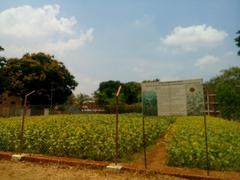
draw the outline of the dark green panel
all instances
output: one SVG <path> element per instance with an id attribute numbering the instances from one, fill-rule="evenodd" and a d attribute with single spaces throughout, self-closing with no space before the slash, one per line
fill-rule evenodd
<path id="1" fill-rule="evenodd" d="M 152 91 L 147 91 L 143 92 L 143 114 L 146 115 L 157 115 L 157 96 L 156 92 Z"/>

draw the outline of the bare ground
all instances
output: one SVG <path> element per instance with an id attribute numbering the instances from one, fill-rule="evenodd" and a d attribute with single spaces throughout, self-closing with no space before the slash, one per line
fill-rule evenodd
<path id="1" fill-rule="evenodd" d="M 147 150 L 147 169 L 155 170 L 168 174 L 183 174 L 191 176 L 207 176 L 207 171 L 205 170 L 189 168 L 177 167 L 173 167 L 167 166 L 167 155 L 165 145 L 166 143 L 163 137 L 158 140 L 155 145 L 154 145 Z M 240 172 L 226 171 L 210 171 L 208 176 L 221 179 L 227 179 L 240 180 Z M 145 168 L 144 163 L 144 156 L 142 152 L 141 154 L 137 154 L 134 161 L 122 164 L 126 166 L 126 167 L 141 168 Z"/>
<path id="2" fill-rule="evenodd" d="M 42 180 L 77 180 L 81 179 L 85 180 L 106 180 L 110 179 L 119 180 L 126 180 L 130 179 L 137 180 L 153 179 L 172 180 L 179 180 L 184 178 L 178 178 L 170 176 L 160 175 L 147 175 L 134 173 L 124 172 L 114 172 L 99 170 L 82 169 L 79 167 L 75 167 L 64 165 L 43 164 L 37 163 L 23 162 L 4 160 L 0 160 L 0 179 L 3 180 Z"/>

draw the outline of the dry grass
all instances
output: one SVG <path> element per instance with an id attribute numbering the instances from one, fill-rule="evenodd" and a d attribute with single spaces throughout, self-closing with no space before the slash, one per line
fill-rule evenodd
<path id="1" fill-rule="evenodd" d="M 4 160 L 0 160 L 0 180 L 16 180 L 14 179 L 22 180 L 33 180 L 31 179 L 40 180 L 56 180 L 54 179 L 61 180 L 77 180 L 81 179 L 92 180 L 103 180 L 110 179 L 119 180 L 126 179 L 124 180 L 131 179 L 136 180 L 151 179 L 174 180 L 183 179 L 179 178 L 162 175 L 146 175 L 133 173 L 123 172 L 113 172 L 98 170 L 82 169 L 78 167 L 74 167 L 63 165 L 55 165 L 24 162 L 8 161 Z"/>

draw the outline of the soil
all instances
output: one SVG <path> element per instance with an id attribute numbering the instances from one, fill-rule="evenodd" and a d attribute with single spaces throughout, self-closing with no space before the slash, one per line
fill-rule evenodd
<path id="1" fill-rule="evenodd" d="M 224 171 L 210 171 L 208 175 L 206 170 L 175 167 L 173 167 L 167 166 L 167 155 L 165 146 L 166 142 L 165 142 L 164 138 L 160 138 L 156 143 L 156 144 L 151 147 L 147 149 L 147 169 L 155 170 L 161 172 L 165 174 L 173 174 L 171 175 L 177 174 L 182 175 L 186 174 L 191 176 L 204 176 L 222 179 L 232 179 L 236 180 L 238 179 L 240 180 L 240 172 Z M 124 166 L 132 168 L 145 168 L 144 157 L 144 153 L 140 153 L 142 154 L 137 154 L 134 158 L 135 160 L 126 163 L 122 163 Z"/>
<path id="2" fill-rule="evenodd" d="M 94 180 L 105 180 L 109 179 L 120 180 L 126 180 L 130 179 L 137 180 L 156 179 L 169 180 L 180 180 L 184 178 L 173 177 L 164 175 L 148 175 L 140 174 L 125 172 L 115 172 L 99 170 L 82 169 L 82 168 L 74 166 L 63 165 L 34 163 L 5 160 L 0 160 L 0 179 L 3 180 L 16 180 L 14 179 L 21 180 L 56 180 L 54 179 L 61 180 L 77 180 L 81 179 Z"/>

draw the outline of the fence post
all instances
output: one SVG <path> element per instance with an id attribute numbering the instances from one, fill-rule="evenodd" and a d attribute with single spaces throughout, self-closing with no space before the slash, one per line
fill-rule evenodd
<path id="1" fill-rule="evenodd" d="M 119 87 L 116 94 L 116 129 L 115 144 L 116 147 L 115 152 L 115 165 L 117 165 L 119 156 L 119 126 L 118 117 L 119 111 L 118 113 L 119 108 L 118 110 L 119 103 L 119 99 L 118 99 L 120 91 L 121 91 L 121 86 L 119 86 Z"/>
<path id="2" fill-rule="evenodd" d="M 207 174 L 209 177 L 209 164 L 208 149 L 208 137 L 207 128 L 206 113 L 206 108 L 205 95 L 203 99 L 204 108 L 203 110 L 204 122 L 205 138 L 205 146 L 206 158 Z M 208 90 L 207 92 L 207 97 L 208 95 Z M 204 90 L 203 88 L 203 92 L 204 94 Z M 208 112 L 209 114 L 209 109 Z M 207 87 L 206 88 L 207 90 Z"/>
<path id="3" fill-rule="evenodd" d="M 145 113 L 143 112 L 145 112 L 144 108 L 144 104 L 143 91 L 142 86 L 141 89 L 141 99 L 142 103 L 141 101 L 142 107 L 142 131 L 143 139 L 142 139 L 144 150 L 144 166 L 146 170 L 147 168 L 147 161 L 146 146 L 146 141 L 145 126 L 145 115 L 144 117 Z"/>
<path id="4" fill-rule="evenodd" d="M 142 122 L 143 130 L 142 128 L 143 132 L 142 131 L 143 135 L 143 139 L 144 153 L 144 166 L 146 170 L 147 168 L 147 164 L 146 149 L 146 142 L 145 127 L 145 118 L 143 114 L 142 116 Z"/>
<path id="5" fill-rule="evenodd" d="M 205 134 L 205 141 L 206 155 L 207 170 L 207 175 L 209 175 L 209 165 L 208 150 L 208 141 L 207 126 L 206 118 L 206 114 L 204 111 L 204 120 Z"/>
<path id="6" fill-rule="evenodd" d="M 23 148 L 23 143 L 24 143 L 23 139 L 24 131 L 24 123 L 25 117 L 27 110 L 27 97 L 34 93 L 36 91 L 33 91 L 25 95 L 24 101 L 23 112 L 21 125 L 20 140 L 20 147 L 19 151 L 22 152 Z"/>

